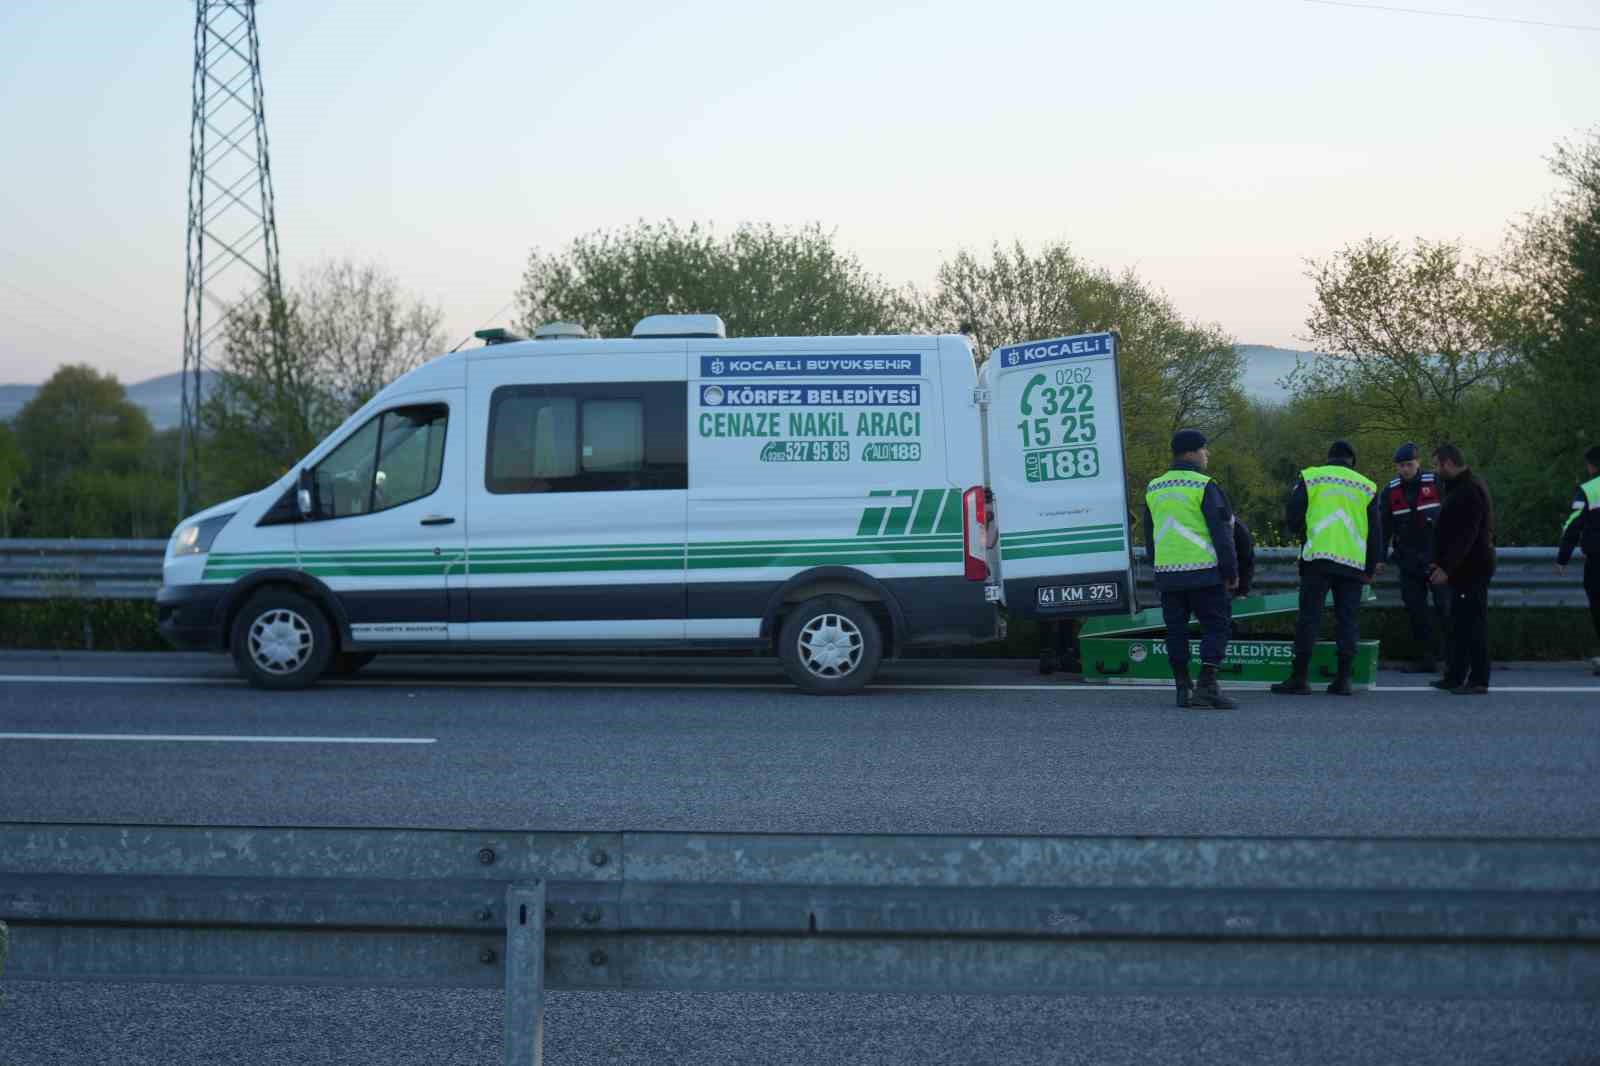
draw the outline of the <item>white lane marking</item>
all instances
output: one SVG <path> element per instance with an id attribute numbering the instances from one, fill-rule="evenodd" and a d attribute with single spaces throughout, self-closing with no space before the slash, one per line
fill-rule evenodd
<path id="1" fill-rule="evenodd" d="M 723 682 L 577 681 L 454 678 L 398 679 L 375 678 L 320 682 L 323 686 L 341 688 L 489 688 L 698 690 L 743 689 L 794 690 L 794 686 L 786 682 L 730 681 Z M 1119 681 L 1113 684 L 1035 683 L 1012 683 L 880 684 L 868 686 L 877 691 L 983 691 L 1096 692 L 1124 690 L 1168 690 L 1172 682 L 1152 680 L 1148 681 Z M 243 686 L 243 679 L 223 677 L 207 678 L 114 676 L 0 675 L 0 682 L 75 684 L 146 684 Z M 1560 694 L 1600 693 L 1600 686 L 1537 686 L 1491 685 L 1491 693 Z M 1380 692 L 1433 692 L 1431 686 L 1381 686 L 1366 691 Z M 1230 683 L 1224 680 L 1223 685 L 1247 692 L 1264 688 L 1268 682 Z"/>
<path id="2" fill-rule="evenodd" d="M 196 678 L 174 677 L 72 675 L 47 675 L 13 674 L 0 676 L 0 682 L 15 683 L 105 684 L 194 685 L 240 683 L 240 678 Z"/>
<path id="3" fill-rule="evenodd" d="M 1600 686 L 1531 686 L 1497 685 L 1489 686 L 1489 694 L 1506 693 L 1600 693 Z M 1374 686 L 1374 691 L 1391 692 L 1421 692 L 1442 691 L 1429 686 Z"/>
<path id="4" fill-rule="evenodd" d="M 203 735 L 197 734 L 85 734 L 63 733 L 0 733 L 0 740 L 103 741 L 254 743 L 382 744 L 399 745 L 436 743 L 436 738 L 292 736 Z"/>

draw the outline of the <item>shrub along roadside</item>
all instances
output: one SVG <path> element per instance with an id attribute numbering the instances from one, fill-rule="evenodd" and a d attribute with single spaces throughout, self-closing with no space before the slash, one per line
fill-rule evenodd
<path id="1" fill-rule="evenodd" d="M 156 605 L 151 601 L 58 599 L 34 601 L 0 601 L 0 649 L 160 651 L 169 649 L 158 633 Z M 1499 661 L 1540 661 L 1580 659 L 1595 654 L 1595 637 L 1587 612 L 1577 609 L 1504 609 L 1490 609 L 1490 656 Z M 1414 658 L 1419 650 L 1411 638 L 1408 619 L 1401 608 L 1368 608 L 1361 615 L 1363 639 L 1380 639 L 1383 659 L 1395 662 Z M 958 656 L 985 658 L 1032 658 L 1038 653 L 1037 626 L 1028 620 L 1011 619 L 1005 641 L 953 650 Z M 1238 626 L 1239 636 L 1292 639 L 1293 617 L 1244 620 Z M 949 657 L 953 649 L 910 649 L 909 655 Z M 1323 638 L 1332 639 L 1332 610 L 1325 612 Z"/>
<path id="2" fill-rule="evenodd" d="M 157 609 L 154 602 L 145 600 L 51 599 L 44 600 L 0 601 L 0 647 L 12 649 L 140 651 L 168 650 L 157 629 Z"/>

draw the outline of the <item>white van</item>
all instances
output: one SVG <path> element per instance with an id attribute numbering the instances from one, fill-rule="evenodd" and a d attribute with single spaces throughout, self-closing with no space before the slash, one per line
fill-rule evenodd
<path id="1" fill-rule="evenodd" d="M 961 335 L 729 339 L 718 316 L 651 316 L 627 339 L 580 339 L 558 326 L 529 341 L 490 329 L 485 346 L 434 358 L 384 389 L 275 485 L 185 519 L 170 540 L 158 600 L 161 632 L 175 646 L 231 652 L 242 676 L 264 688 L 295 688 L 358 669 L 378 653 L 700 647 L 770 651 L 800 688 L 817 693 L 851 692 L 871 681 L 882 659 L 913 645 L 977 643 L 999 636 L 998 602 L 1021 614 L 1121 613 L 1133 609 L 1113 334 L 1080 352 L 1029 346 L 996 350 L 980 387 L 969 342 Z M 988 484 L 1005 519 L 996 549 L 985 544 Z"/>

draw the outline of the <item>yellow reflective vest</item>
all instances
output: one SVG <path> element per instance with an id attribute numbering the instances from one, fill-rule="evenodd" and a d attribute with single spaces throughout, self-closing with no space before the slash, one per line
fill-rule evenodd
<path id="1" fill-rule="evenodd" d="M 1328 560 L 1360 571 L 1365 571 L 1369 530 L 1368 509 L 1378 490 L 1375 483 L 1350 467 L 1336 465 L 1307 468 L 1302 473 L 1307 492 L 1306 535 L 1301 554 L 1302 561 Z"/>
<path id="2" fill-rule="evenodd" d="M 1146 500 L 1152 519 L 1154 568 L 1157 573 L 1200 571 L 1219 567 L 1219 561 L 1202 509 L 1202 502 L 1210 479 L 1206 474 L 1189 470 L 1170 470 L 1147 485 Z"/>
<path id="3" fill-rule="evenodd" d="M 1581 510 L 1575 503 L 1562 527 L 1563 535 L 1581 513 L 1600 511 L 1600 477 L 1597 477 L 1579 486 L 1585 501 L 1586 508 Z"/>

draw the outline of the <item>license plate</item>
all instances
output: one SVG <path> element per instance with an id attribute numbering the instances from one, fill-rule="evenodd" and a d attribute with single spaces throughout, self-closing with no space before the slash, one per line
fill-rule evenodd
<path id="1" fill-rule="evenodd" d="M 1121 597 L 1121 586 L 1114 582 L 1093 582 L 1071 585 L 1039 586 L 1037 590 L 1037 605 L 1041 607 L 1063 607 L 1068 606 L 1118 604 Z"/>

